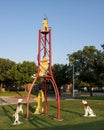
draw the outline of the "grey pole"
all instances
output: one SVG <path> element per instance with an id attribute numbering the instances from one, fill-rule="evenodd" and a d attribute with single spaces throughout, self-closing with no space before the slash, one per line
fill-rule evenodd
<path id="1" fill-rule="evenodd" d="M 75 97 L 74 90 L 74 63 L 73 66 L 73 97 Z"/>

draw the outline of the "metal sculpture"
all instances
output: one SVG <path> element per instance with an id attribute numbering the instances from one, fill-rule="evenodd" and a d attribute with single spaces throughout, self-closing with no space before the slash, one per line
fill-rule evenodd
<path id="1" fill-rule="evenodd" d="M 44 80 L 44 97 L 45 95 L 44 104 L 44 114 L 47 115 L 48 115 L 48 111 L 47 94 L 47 81 L 50 81 L 53 85 L 55 91 L 57 104 L 57 115 L 56 119 L 59 120 L 60 120 L 60 98 L 58 88 L 54 79 L 52 71 L 52 47 L 51 34 L 51 30 L 48 26 L 48 20 L 46 19 L 43 20 L 43 25 L 42 30 L 39 30 L 38 47 L 38 58 L 37 56 L 38 62 L 38 70 L 35 77 L 33 82 L 29 90 L 28 94 L 27 103 L 26 118 L 28 121 L 29 115 L 29 110 L 30 96 L 32 89 L 36 83 L 37 79 L 40 78 Z M 45 20 L 47 21 L 44 21 Z"/>

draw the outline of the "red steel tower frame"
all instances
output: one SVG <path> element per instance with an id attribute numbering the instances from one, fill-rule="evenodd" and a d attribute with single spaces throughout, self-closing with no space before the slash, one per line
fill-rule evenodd
<path id="1" fill-rule="evenodd" d="M 27 121 L 29 117 L 29 110 L 30 100 L 30 96 L 32 89 L 34 86 L 38 78 L 40 78 L 44 79 L 44 93 L 45 97 L 44 106 L 44 114 L 47 115 L 48 115 L 48 110 L 47 95 L 47 81 L 51 81 L 51 82 L 53 85 L 55 92 L 56 96 L 57 108 L 57 115 L 56 119 L 59 120 L 60 120 L 60 97 L 59 93 L 58 88 L 54 79 L 52 71 L 52 48 L 51 33 L 51 29 L 46 30 L 48 31 L 39 30 L 38 46 L 38 70 L 35 78 L 34 79 L 34 80 L 29 90 L 27 100 L 27 104 L 26 117 Z M 48 65 L 47 74 L 45 75 L 39 75 L 40 69 L 40 67 L 42 67 L 41 63 L 42 61 L 43 56 L 45 56 L 48 63 Z"/>

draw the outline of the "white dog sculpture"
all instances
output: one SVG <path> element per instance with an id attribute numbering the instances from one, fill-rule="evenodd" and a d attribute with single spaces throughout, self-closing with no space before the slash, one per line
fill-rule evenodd
<path id="1" fill-rule="evenodd" d="M 13 115 L 15 118 L 15 120 L 13 124 L 16 125 L 17 124 L 21 124 L 21 122 L 19 120 L 19 113 L 22 112 L 23 114 L 22 103 L 23 99 L 18 99 L 18 102 L 16 110 L 14 115 Z"/>
<path id="2" fill-rule="evenodd" d="M 84 108 L 85 112 L 84 117 L 96 117 L 96 113 L 95 115 L 92 109 L 91 109 L 87 102 L 88 101 L 82 100 L 83 105 L 84 103 Z"/>

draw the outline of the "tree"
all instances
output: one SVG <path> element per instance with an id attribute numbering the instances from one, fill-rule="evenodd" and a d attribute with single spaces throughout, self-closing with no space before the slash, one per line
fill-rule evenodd
<path id="1" fill-rule="evenodd" d="M 22 78 L 21 74 L 22 75 L 18 70 L 18 65 L 16 63 L 16 65 L 12 67 L 12 68 L 7 71 L 6 76 L 6 81 L 9 85 L 9 83 L 16 84 L 21 84 L 21 76 Z"/>
<path id="2" fill-rule="evenodd" d="M 37 72 L 37 67 L 35 63 L 34 62 L 24 61 L 22 62 L 24 63 L 20 63 L 16 64 L 15 62 L 11 61 L 8 59 L 4 59 L 0 58 L 0 74 L 1 72 L 0 77 L 0 84 L 6 84 L 5 85 L 7 90 L 8 88 L 9 90 L 9 86 L 12 87 L 14 85 L 19 85 L 23 84 L 30 83 L 34 80 L 33 79 L 31 76 L 35 73 Z M 2 86 L 4 85 L 0 85 Z"/>
<path id="3" fill-rule="evenodd" d="M 92 96 L 92 87 L 100 85 L 103 85 L 104 83 L 104 56 L 102 52 L 98 50 L 93 46 L 86 46 L 82 49 L 84 50 L 77 50 L 79 51 L 72 53 L 74 54 L 68 54 L 69 63 L 72 64 L 74 64 L 75 68 L 75 71 L 78 75 L 78 79 L 80 83 L 83 82 L 85 82 L 90 85 L 88 85 L 90 89 L 90 93 Z"/>
<path id="4" fill-rule="evenodd" d="M 103 53 L 104 51 L 104 44 L 101 44 L 102 49 L 103 47 Z"/>
<path id="5" fill-rule="evenodd" d="M 59 88 L 59 90 L 62 85 L 70 83 L 72 78 L 72 75 L 70 75 L 70 65 L 69 67 L 66 63 L 65 65 L 61 64 L 54 64 L 52 68 L 54 77 Z"/>
<path id="6" fill-rule="evenodd" d="M 6 59 L 0 58 L 0 83 L 2 83 L 6 82 L 6 78 L 7 74 L 6 76 L 8 70 L 10 70 L 14 65 L 15 67 L 16 63 L 8 59 Z"/>
<path id="7" fill-rule="evenodd" d="M 26 83 L 31 83 L 33 80 L 32 75 L 37 72 L 37 67 L 35 63 L 34 62 L 24 61 L 23 61 L 22 65 L 21 63 L 17 64 L 17 69 L 21 75 L 19 75 L 18 79 L 20 76 L 20 79 L 19 79 L 21 83 L 25 84 Z M 18 73 L 17 72 L 17 74 L 18 74 Z"/>

